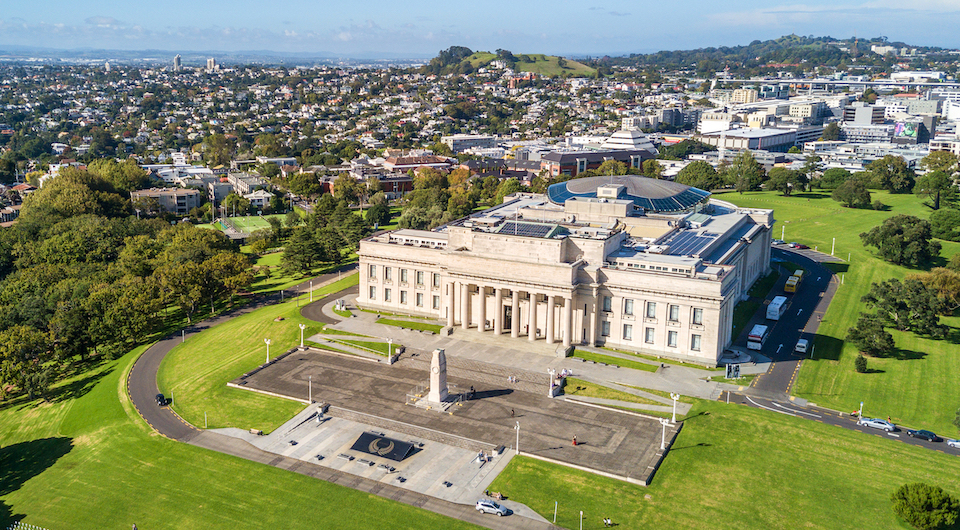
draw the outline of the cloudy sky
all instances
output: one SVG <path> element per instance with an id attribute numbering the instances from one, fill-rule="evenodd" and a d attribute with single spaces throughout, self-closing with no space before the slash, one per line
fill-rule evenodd
<path id="1" fill-rule="evenodd" d="M 739 44 L 791 34 L 842 37 L 883 37 L 916 45 L 960 47 L 960 0 L 742 0 L 734 3 L 703 0 L 574 2 L 533 0 L 519 1 L 452 2 L 377 0 L 283 0 L 276 2 L 241 0 L 177 0 L 145 2 L 107 0 L 33 1 L 0 0 L 0 45 L 21 45 L 57 48 L 161 49 L 175 51 L 242 50 L 325 53 L 348 56 L 382 53 L 429 57 L 454 44 L 478 50 L 508 49 L 515 52 L 572 55 L 618 54 Z"/>

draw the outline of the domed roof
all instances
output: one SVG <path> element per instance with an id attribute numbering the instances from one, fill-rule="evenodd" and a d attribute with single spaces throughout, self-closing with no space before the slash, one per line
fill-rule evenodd
<path id="1" fill-rule="evenodd" d="M 634 175 L 624 175 L 622 176 L 598 176 L 569 180 L 549 186 L 547 193 L 549 199 L 556 204 L 562 204 L 567 200 L 573 198 L 596 198 L 598 188 L 606 186 L 624 186 L 617 199 L 631 200 L 639 207 L 646 211 L 670 213 L 688 210 L 710 196 L 709 192 L 675 182 Z"/>

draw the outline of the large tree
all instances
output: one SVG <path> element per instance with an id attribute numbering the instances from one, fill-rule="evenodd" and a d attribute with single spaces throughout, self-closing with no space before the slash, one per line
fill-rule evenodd
<path id="1" fill-rule="evenodd" d="M 865 245 L 876 247 L 880 257 L 895 264 L 916 267 L 929 262 L 938 257 L 941 249 L 940 243 L 932 240 L 932 228 L 929 221 L 912 216 L 901 214 L 887 219 L 879 226 L 873 228 L 868 232 L 861 233 L 860 237 Z"/>
<path id="2" fill-rule="evenodd" d="M 806 176 L 799 171 L 780 167 L 775 167 L 769 171 L 769 179 L 765 185 L 768 189 L 777 190 L 784 196 L 790 196 L 794 190 L 803 191 L 806 184 Z"/>
<path id="3" fill-rule="evenodd" d="M 855 177 L 850 177 L 841 183 L 833 192 L 831 196 L 833 200 L 837 201 L 849 208 L 866 208 L 870 207 L 871 201 L 871 195 L 862 179 Z"/>
<path id="4" fill-rule="evenodd" d="M 6 396 L 6 386 L 12 386 L 27 393 L 31 399 L 44 393 L 50 381 L 49 372 L 47 365 L 51 358 L 51 342 L 46 334 L 29 326 L 15 325 L 0 332 L 0 396 Z"/>
<path id="5" fill-rule="evenodd" d="M 938 486 L 922 483 L 910 483 L 902 486 L 895 491 L 892 496 L 893 508 L 894 513 L 915 528 L 922 530 L 935 530 L 952 528 L 960 515 L 960 500 L 950 495 Z"/>
<path id="6" fill-rule="evenodd" d="M 827 189 L 837 189 L 852 176 L 848 170 L 842 168 L 830 168 L 823 172 L 818 182 L 820 188 Z"/>
<path id="7" fill-rule="evenodd" d="M 848 330 L 846 340 L 851 342 L 857 347 L 858 351 L 873 355 L 880 355 L 888 353 L 894 349 L 895 345 L 892 335 L 886 331 L 880 321 L 874 315 L 866 314 L 861 314 L 855 325 Z"/>
<path id="8" fill-rule="evenodd" d="M 932 199 L 932 209 L 939 210 L 941 206 L 941 201 L 945 201 L 952 202 L 956 197 L 956 187 L 951 176 L 940 170 L 936 170 L 916 178 L 914 193 L 921 197 Z"/>
<path id="9" fill-rule="evenodd" d="M 878 322 L 885 327 L 892 327 L 900 331 L 909 331 L 938 338 L 943 337 L 947 328 L 939 323 L 939 316 L 944 310 L 943 302 L 934 290 L 929 288 L 917 279 L 907 279 L 902 282 L 895 278 L 879 283 L 872 284 L 870 291 L 860 299 L 867 307 L 875 310 Z"/>
<path id="10" fill-rule="evenodd" d="M 680 170 L 675 179 L 676 182 L 708 191 L 719 188 L 723 186 L 723 179 L 712 166 L 706 161 L 699 160 L 692 162 Z"/>
<path id="11" fill-rule="evenodd" d="M 929 171 L 941 171 L 954 178 L 960 170 L 958 167 L 958 156 L 948 151 L 934 151 L 929 154 L 920 161 L 920 165 Z"/>
<path id="12" fill-rule="evenodd" d="M 908 167 L 903 157 L 892 155 L 886 155 L 882 159 L 876 160 L 867 165 L 865 169 L 869 173 L 871 185 L 877 188 L 886 190 L 892 193 L 908 193 L 914 189 L 915 175 L 914 170 Z"/>
<path id="13" fill-rule="evenodd" d="M 930 220 L 933 236 L 942 239 L 952 241 L 960 241 L 960 211 L 952 209 L 941 209 L 931 213 Z"/>
<path id="14" fill-rule="evenodd" d="M 764 168 L 759 164 L 749 150 L 743 150 L 736 155 L 727 168 L 725 176 L 727 183 L 732 185 L 738 193 L 759 189 L 759 186 L 763 183 L 765 176 Z"/>

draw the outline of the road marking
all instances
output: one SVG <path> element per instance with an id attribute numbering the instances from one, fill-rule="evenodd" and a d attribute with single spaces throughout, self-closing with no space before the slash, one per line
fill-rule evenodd
<path id="1" fill-rule="evenodd" d="M 756 406 L 760 408 L 772 411 L 791 416 L 796 417 L 796 415 L 791 413 L 764 406 L 752 400 L 749 396 L 745 396 L 747 400 L 748 400 Z"/>
<path id="2" fill-rule="evenodd" d="M 898 438 L 901 436 L 896 434 L 895 434 L 888 432 L 886 434 L 891 437 L 895 437 Z"/>
<path id="3" fill-rule="evenodd" d="M 772 402 L 773 405 L 790 411 L 818 418 L 822 417 L 820 415 L 803 411 L 801 410 L 793 409 L 785 407 L 776 402 Z"/>
<path id="4" fill-rule="evenodd" d="M 802 308 L 798 311 L 797 315 L 800 316 L 803 310 Z"/>
<path id="5" fill-rule="evenodd" d="M 783 345 L 784 344 L 780 344 L 777 349 L 776 352 L 777 353 L 779 353 Z"/>

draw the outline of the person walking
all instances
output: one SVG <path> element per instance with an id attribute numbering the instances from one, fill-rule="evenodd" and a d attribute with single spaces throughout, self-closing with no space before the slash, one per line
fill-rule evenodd
<path id="1" fill-rule="evenodd" d="M 515 417 L 515 410 L 513 409 L 511 409 L 511 417 Z"/>
<path id="2" fill-rule="evenodd" d="M 573 446 L 577 446 L 578 444 L 576 435 L 574 435 L 572 440 L 572 444 Z"/>

